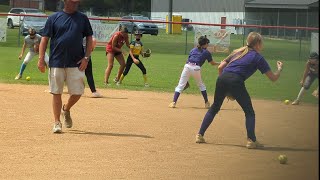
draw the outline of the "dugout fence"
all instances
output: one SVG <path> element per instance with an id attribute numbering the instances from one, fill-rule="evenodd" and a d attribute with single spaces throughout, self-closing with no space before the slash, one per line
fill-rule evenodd
<path id="1" fill-rule="evenodd" d="M 104 46 L 113 32 L 117 30 L 119 21 L 128 21 L 133 24 L 136 23 L 150 23 L 157 24 L 159 29 L 158 35 L 153 35 L 145 34 L 142 39 L 146 48 L 152 49 L 153 54 L 174 54 L 187 55 L 190 50 L 195 47 L 197 38 L 201 35 L 205 35 L 210 38 L 211 44 L 210 51 L 214 52 L 214 56 L 226 56 L 229 52 L 246 44 L 245 40 L 248 33 L 256 31 L 262 34 L 264 38 L 264 44 L 265 48 L 262 54 L 267 58 L 285 60 L 305 60 L 308 56 L 311 50 L 319 52 L 318 47 L 318 27 L 303 27 L 281 26 L 264 26 L 260 25 L 259 21 L 243 20 L 244 24 L 219 24 L 188 22 L 168 22 L 162 19 L 150 20 L 123 20 L 115 18 L 89 17 L 93 25 L 94 35 L 99 37 L 99 46 Z M 21 28 L 17 27 L 10 29 L 7 26 L 7 14 L 0 13 L 0 47 L 21 47 L 24 37 L 21 33 Z M 191 29 L 182 28 L 180 33 L 172 34 L 167 34 L 165 28 L 169 23 L 182 25 L 182 27 L 187 26 L 192 26 Z M 16 15 L 19 16 L 36 16 L 34 15 Z M 130 39 L 134 39 L 134 35 L 130 35 Z M 37 17 L 48 18 L 44 16 Z M 235 34 L 234 28 L 237 30 Z"/>

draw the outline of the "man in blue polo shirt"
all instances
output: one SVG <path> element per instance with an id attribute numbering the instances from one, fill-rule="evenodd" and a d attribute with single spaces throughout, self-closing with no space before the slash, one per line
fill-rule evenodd
<path id="1" fill-rule="evenodd" d="M 81 0 L 65 0 L 64 3 L 65 3 L 63 11 L 58 12 L 50 16 L 49 17 L 46 23 L 42 39 L 40 44 L 39 53 L 38 68 L 41 72 L 45 71 L 44 55 L 50 38 L 50 47 L 49 70 L 48 77 L 49 75 L 49 85 L 50 91 L 53 96 L 53 106 L 54 122 L 53 133 L 62 133 L 62 125 L 60 121 L 60 114 L 63 116 L 66 129 L 72 127 L 72 120 L 70 114 L 70 109 L 80 98 L 84 91 L 84 82 L 85 70 L 88 64 L 92 49 L 92 38 L 93 32 L 88 17 L 82 13 L 77 11 L 80 1 Z M 63 92 L 64 83 L 66 83 L 70 96 L 66 104 L 62 105 L 62 98 L 61 96 Z M 86 37 L 86 50 L 83 49 L 83 37 Z"/>

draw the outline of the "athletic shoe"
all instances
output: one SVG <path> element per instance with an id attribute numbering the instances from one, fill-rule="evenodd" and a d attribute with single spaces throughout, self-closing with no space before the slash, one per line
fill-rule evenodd
<path id="1" fill-rule="evenodd" d="M 176 106 L 176 102 L 173 102 L 169 104 L 170 109 L 171 108 L 175 108 Z"/>
<path id="2" fill-rule="evenodd" d="M 72 121 L 71 114 L 70 116 L 70 111 L 67 111 L 63 110 L 65 108 L 62 108 L 62 111 L 61 114 L 64 119 L 65 127 L 67 128 L 71 128 L 73 124 Z"/>
<path id="3" fill-rule="evenodd" d="M 253 149 L 262 148 L 265 146 L 257 141 L 257 139 L 254 143 L 252 140 L 248 138 L 247 141 L 247 145 L 245 146 L 249 149 Z"/>
<path id="4" fill-rule="evenodd" d="M 292 105 L 299 105 L 299 100 L 296 100 L 292 102 Z"/>
<path id="5" fill-rule="evenodd" d="M 211 106 L 209 101 L 205 103 L 205 107 L 206 109 L 210 109 L 210 105 Z"/>
<path id="6" fill-rule="evenodd" d="M 314 97 L 318 98 L 318 90 L 314 90 L 312 94 Z"/>
<path id="7" fill-rule="evenodd" d="M 54 123 L 53 132 L 54 133 L 61 133 L 62 131 L 62 126 L 61 122 L 56 122 L 58 123 Z"/>
<path id="8" fill-rule="evenodd" d="M 100 93 L 96 92 L 93 92 L 92 94 L 92 98 L 99 98 L 103 97 Z"/>
<path id="9" fill-rule="evenodd" d="M 22 75 L 18 74 L 15 78 L 15 80 L 18 80 L 22 78 Z"/>
<path id="10" fill-rule="evenodd" d="M 205 139 L 204 138 L 201 134 L 197 134 L 196 137 L 196 143 L 206 143 Z"/>
<path id="11" fill-rule="evenodd" d="M 118 80 L 116 76 L 113 81 L 116 83 L 120 81 Z"/>
<path id="12" fill-rule="evenodd" d="M 149 87 L 149 84 L 147 83 L 144 84 L 145 87 Z"/>
<path id="13" fill-rule="evenodd" d="M 117 87 L 118 86 L 122 85 L 121 84 L 120 81 L 116 82 Z"/>
<path id="14" fill-rule="evenodd" d="M 111 84 L 107 82 L 104 82 L 104 85 L 108 87 L 112 85 Z"/>

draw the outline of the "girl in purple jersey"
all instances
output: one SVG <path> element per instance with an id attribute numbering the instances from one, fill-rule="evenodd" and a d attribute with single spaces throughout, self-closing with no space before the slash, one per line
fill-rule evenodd
<path id="1" fill-rule="evenodd" d="M 178 86 L 175 89 L 173 100 L 169 105 L 170 108 L 175 108 L 176 106 L 177 101 L 181 93 L 186 87 L 188 83 L 190 76 L 193 76 L 203 96 L 205 103 L 205 108 L 209 108 L 210 106 L 207 95 L 206 88 L 201 78 L 201 66 L 205 63 L 206 59 L 211 65 L 217 65 L 221 64 L 214 61 L 213 61 L 211 53 L 206 49 L 208 46 L 209 41 L 205 36 L 201 36 L 198 40 L 198 47 L 194 48 L 190 51 L 188 59 L 185 65 L 180 78 Z"/>
<path id="2" fill-rule="evenodd" d="M 246 147 L 249 149 L 264 147 L 256 140 L 255 131 L 255 115 L 250 96 L 249 95 L 245 86 L 245 80 L 249 78 L 257 70 L 264 74 L 272 81 L 276 81 L 280 77 L 280 73 L 282 70 L 283 63 L 279 61 L 277 63 L 277 71 L 272 72 L 267 62 L 259 53 L 263 48 L 262 37 L 259 33 L 251 32 L 247 38 L 247 45 L 235 50 L 225 59 L 221 63 L 218 68 L 219 70 L 219 76 L 217 80 L 214 98 L 214 102 L 206 114 L 202 122 L 201 127 L 196 137 L 196 143 L 205 143 L 204 134 L 216 115 L 218 113 L 227 94 L 233 97 L 237 101 L 244 111 L 246 119 L 247 139 L 247 143 Z"/>

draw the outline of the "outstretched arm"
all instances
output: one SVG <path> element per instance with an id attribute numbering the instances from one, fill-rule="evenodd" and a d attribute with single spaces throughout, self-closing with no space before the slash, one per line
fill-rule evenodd
<path id="1" fill-rule="evenodd" d="M 280 72 L 282 71 L 283 63 L 281 61 L 277 61 L 277 70 L 274 72 L 273 72 L 270 70 L 265 73 L 268 78 L 272 81 L 275 82 L 273 81 L 277 81 L 280 76 Z"/>
<path id="2" fill-rule="evenodd" d="M 210 60 L 210 64 L 214 66 L 216 65 L 220 65 L 220 62 L 216 62 L 212 60 L 211 62 Z"/>

